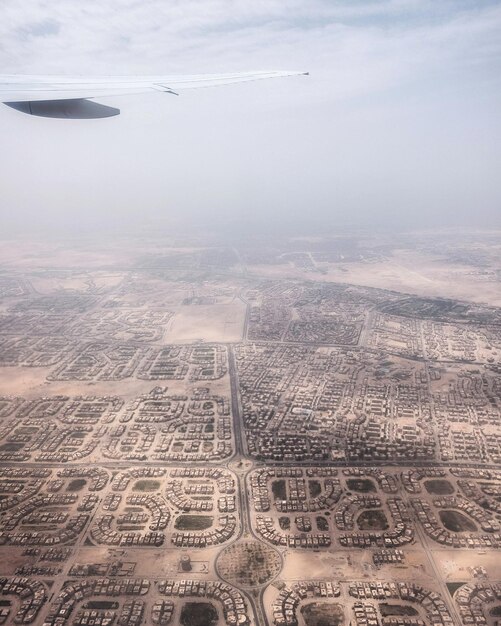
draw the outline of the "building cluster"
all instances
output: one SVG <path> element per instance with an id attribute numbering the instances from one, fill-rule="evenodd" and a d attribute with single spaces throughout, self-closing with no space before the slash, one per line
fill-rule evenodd
<path id="1" fill-rule="evenodd" d="M 342 345 L 352 346 L 357 345 L 362 328 L 362 323 L 355 323 L 347 316 L 334 316 L 331 314 L 320 314 L 314 309 L 314 313 L 310 308 L 302 307 L 299 313 L 299 319 L 293 320 L 290 323 L 285 334 L 285 341 Z"/>
<path id="2" fill-rule="evenodd" d="M 326 598 L 337 598 L 340 594 L 340 587 L 338 582 L 326 580 L 309 580 L 307 581 L 300 581 L 289 587 L 283 587 L 278 596 L 273 603 L 272 608 L 273 623 L 277 626 L 298 626 L 297 610 L 299 604 L 307 599 Z"/>
<path id="3" fill-rule="evenodd" d="M 129 403 L 120 419 L 120 425 L 110 432 L 103 445 L 104 457 L 134 461 L 142 461 L 148 458 L 157 461 L 215 461 L 231 456 L 233 451 L 230 401 L 225 397 L 211 394 L 209 387 L 193 387 L 190 395 L 169 394 L 166 387 L 156 387 L 146 394 Z"/>
<path id="4" fill-rule="evenodd" d="M 228 372 L 228 361 L 226 347 L 216 344 L 205 344 L 194 346 L 169 345 L 156 350 L 151 348 L 139 367 L 136 377 L 146 380 L 183 380 L 187 379 L 192 382 L 216 380 L 222 378 Z"/>
<path id="5" fill-rule="evenodd" d="M 11 512 L 0 521 L 0 545 L 28 545 L 49 546 L 57 544 L 74 543 L 86 525 L 90 516 L 83 514 L 69 515 L 65 512 L 54 510 L 54 507 L 66 507 L 75 504 L 77 497 L 72 494 L 48 494 L 35 496 Z M 30 519 L 33 513 L 44 508 L 49 509 L 43 512 L 41 516 L 36 515 Z"/>
<path id="6" fill-rule="evenodd" d="M 105 304 L 99 308 L 95 297 L 74 294 L 75 296 L 54 296 L 25 301 L 10 309 L 9 313 L 0 317 L 0 366 L 51 367 L 47 380 L 122 380 L 133 376 L 146 380 L 175 380 L 208 381 L 222 378 L 228 371 L 226 349 L 223 345 L 209 344 L 190 346 L 167 345 L 160 348 L 151 346 L 161 342 L 173 313 L 167 310 L 149 310 L 143 307 L 135 310 L 115 310 Z"/>
<path id="7" fill-rule="evenodd" d="M 379 467 L 324 468 L 284 467 L 268 467 L 255 470 L 248 477 L 252 505 L 255 512 L 255 531 L 272 545 L 316 549 L 337 543 L 346 548 L 376 548 L 388 555 L 400 554 L 402 548 L 416 540 L 415 525 L 416 520 L 433 540 L 447 547 L 466 548 L 500 548 L 500 526 L 495 514 L 499 508 L 499 476 L 492 471 L 457 468 L 446 469 L 437 467 L 415 468 L 400 472 Z M 392 562 L 389 557 L 380 559 L 379 563 Z M 404 497 L 405 491 L 413 497 Z"/>
<path id="8" fill-rule="evenodd" d="M 93 341 L 77 347 L 74 351 L 51 371 L 46 378 L 50 381 L 69 381 L 73 380 L 88 381 L 96 380 L 111 381 L 116 381 L 131 377 L 147 353 L 147 349 L 131 343 L 108 343 L 104 341 Z"/>
<path id="9" fill-rule="evenodd" d="M 181 598 L 188 597 L 195 597 L 206 598 L 218 601 L 222 606 L 227 626 L 248 626 L 250 622 L 247 610 L 247 606 L 243 596 L 239 591 L 227 583 L 201 580 L 164 580 L 158 582 L 158 589 L 161 594 L 170 597 L 172 596 Z"/>
<path id="10" fill-rule="evenodd" d="M 237 519 L 234 515 L 228 514 L 217 517 L 217 525 L 212 527 L 208 530 L 173 532 L 171 536 L 171 542 L 178 547 L 190 547 L 201 548 L 221 544 L 229 540 L 235 534 L 237 527 Z"/>
<path id="11" fill-rule="evenodd" d="M 384 565 L 400 565 L 405 563 L 405 553 L 402 549 L 385 548 L 380 550 L 374 550 L 372 554 L 373 563 L 378 568 Z"/>
<path id="12" fill-rule="evenodd" d="M 500 524 L 491 513 L 459 494 L 458 497 L 452 496 L 445 496 L 433 499 L 433 506 L 437 509 L 450 509 L 466 513 L 468 517 L 476 522 L 482 531 L 489 533 L 498 533 L 500 529 Z"/>
<path id="13" fill-rule="evenodd" d="M 17 611 L 14 618 L 14 623 L 18 624 L 34 622 L 40 610 L 46 601 L 47 597 L 47 592 L 43 583 L 35 579 L 31 579 L 26 576 L 18 576 L 10 579 L 4 577 L 0 578 L 0 596 L 13 596 L 17 598 Z M 4 606 L 0 606 L 0 617 L 4 622 L 9 618 L 10 610 L 3 602 Z"/>
<path id="14" fill-rule="evenodd" d="M 304 613 L 310 607 L 326 606 L 331 606 L 329 614 L 333 616 L 337 613 L 350 615 L 350 622 L 359 626 L 422 626 L 429 624 L 440 626 L 453 626 L 453 621 L 446 605 L 440 595 L 417 584 L 401 582 L 363 582 L 341 583 L 325 580 L 311 580 L 299 582 L 281 589 L 272 606 L 273 623 L 277 626 L 299 626 L 298 612 Z M 400 607 L 409 607 L 410 611 L 400 616 L 387 615 L 385 609 L 392 602 L 398 601 Z"/>
<path id="15" fill-rule="evenodd" d="M 349 584 L 349 595 L 359 600 L 374 600 L 378 601 L 399 600 L 410 603 L 414 607 L 419 607 L 425 614 L 425 619 L 435 626 L 453 626 L 453 621 L 446 604 L 439 594 L 433 591 L 426 589 L 419 585 L 408 582 L 358 582 Z M 383 621 L 384 626 L 390 626 L 392 621 Z"/>
<path id="16" fill-rule="evenodd" d="M 369 531 L 352 530 L 350 533 L 343 533 L 339 535 L 339 542 L 344 547 L 350 547 L 365 548 L 373 546 L 384 547 L 389 548 L 401 546 L 413 542 L 414 538 L 414 530 L 406 507 L 402 500 L 398 498 L 388 498 L 386 501 L 386 506 L 392 520 L 392 526 L 389 530 Z M 370 512 L 375 510 L 382 511 L 380 505 L 368 504 L 363 502 L 358 502 L 354 505 L 359 509 L 367 510 Z M 350 506 L 353 506 L 353 502 L 350 502 Z"/>
<path id="17" fill-rule="evenodd" d="M 370 329 L 367 335 L 367 345 L 372 348 L 402 355 L 408 357 L 423 356 L 421 337 L 419 329 L 419 321 L 413 318 L 408 318 L 391 315 L 380 312 L 376 312 L 372 317 Z"/>
<path id="18" fill-rule="evenodd" d="M 268 516 L 257 515 L 255 519 L 256 529 L 257 533 L 264 539 L 274 545 L 287 547 L 298 548 L 317 549 L 330 546 L 331 542 L 330 534 L 321 532 L 309 533 L 300 532 L 296 533 L 285 533 L 276 528 L 276 520 Z"/>
<path id="19" fill-rule="evenodd" d="M 498 329 L 487 324 L 450 323 L 421 318 L 416 314 L 407 316 L 397 315 L 379 311 L 373 315 L 367 336 L 367 343 L 369 347 L 411 358 L 425 359 L 435 363 L 441 361 L 463 363 L 495 363 L 497 351 L 501 345 L 501 340 Z"/>
<path id="20" fill-rule="evenodd" d="M 354 346 L 358 344 L 369 302 L 364 299 L 363 290 L 349 290 L 342 286 L 325 283 L 314 286 L 285 282 L 272 283 L 257 290 L 252 290 L 248 295 L 250 304 L 248 339 L 259 341 L 280 341 Z"/>
<path id="21" fill-rule="evenodd" d="M 0 460 L 21 462 L 26 461 L 67 463 L 77 461 L 91 454 L 99 442 L 98 435 L 107 429 L 107 425 L 113 422 L 123 405 L 123 400 L 113 396 L 78 396 L 73 398 L 60 396 L 44 397 L 31 400 L 3 398 L 5 413 L 3 423 L 0 429 L 0 439 L 3 443 Z"/>
<path id="22" fill-rule="evenodd" d="M 87 541 L 97 545 L 122 546 L 159 546 L 164 544 L 167 531 L 169 542 L 180 547 L 203 547 L 223 543 L 234 536 L 238 525 L 235 477 L 227 469 L 216 467 L 182 467 L 166 469 L 158 467 L 133 467 L 127 470 L 115 472 L 111 482 L 109 472 L 100 467 L 69 466 L 62 469 L 45 470 L 13 468 L 11 472 L 3 471 L 4 479 L 0 476 L 0 492 L 12 489 L 12 494 L 0 499 L 4 513 L 0 521 L 0 545 L 23 546 L 37 551 L 33 556 L 39 555 L 41 546 L 50 561 L 64 560 L 69 554 L 61 552 L 50 554 L 46 550 L 74 544 L 86 528 L 88 533 Z M 177 520 L 189 513 L 188 527 L 179 526 Z M 30 563 L 30 572 L 40 571 L 45 565 Z M 203 514 L 212 512 L 215 506 L 220 513 L 217 519 Z M 104 490 L 101 498 L 95 493 Z M 87 525 L 92 514 L 92 524 Z"/>
<path id="23" fill-rule="evenodd" d="M 501 600 L 501 583 L 469 583 L 462 586 L 454 593 L 454 600 L 458 606 L 460 615 L 464 624 L 470 626 L 483 626 L 489 623 L 489 618 L 498 613 L 491 613 L 492 608 L 498 607 Z"/>
<path id="24" fill-rule="evenodd" d="M 489 532 L 469 531 L 469 525 L 462 529 L 459 521 L 454 527 L 455 531 L 451 531 L 446 528 L 443 521 L 436 515 L 436 509 L 426 501 L 414 499 L 411 502 L 417 519 L 422 526 L 426 534 L 434 541 L 449 547 L 459 549 L 476 549 L 497 548 L 501 547 L 501 534 L 499 531 L 495 532 Z M 446 512 L 451 515 L 451 510 Z M 456 511 L 452 511 L 453 516 Z"/>
<path id="25" fill-rule="evenodd" d="M 4 418 L 0 430 L 0 461 L 6 462 L 73 463 L 88 459 L 137 462 L 152 459 L 156 461 L 216 461 L 231 456 L 233 449 L 232 418 L 229 398 L 212 394 L 209 387 L 193 387 L 188 395 L 168 394 L 165 387 L 157 387 L 147 394 L 125 404 L 116 397 L 101 397 L 91 396 L 70 398 L 65 396 L 44 397 L 34 400 L 3 398 Z"/>
<path id="26" fill-rule="evenodd" d="M 386 353 L 355 351 L 339 348 L 322 348 L 300 345 L 260 343 L 238 346 L 236 355 L 249 453 L 259 459 L 270 461 L 322 461 L 361 460 L 382 462 L 414 459 L 432 461 L 438 456 L 426 371 L 421 363 L 390 358 Z M 368 381 L 373 371 L 372 383 Z"/>
<path id="27" fill-rule="evenodd" d="M 132 530 L 114 530 L 113 525 L 114 519 L 113 515 L 100 515 L 95 519 L 89 535 L 96 544 L 102 544 L 112 546 L 161 546 L 165 539 L 164 533 L 154 531 Z M 139 528 L 135 525 L 134 528 Z"/>
<path id="28" fill-rule="evenodd" d="M 446 377 L 437 368 L 426 371 L 423 363 L 391 356 L 386 352 L 314 347 L 306 344 L 255 343 L 237 346 L 236 354 L 248 448 L 251 456 L 268 461 L 348 461 L 402 462 L 478 460 L 488 463 L 497 463 L 501 457 L 501 437 L 495 428 L 501 417 L 501 387 L 495 375 L 476 369 L 465 370 L 457 365 L 451 365 L 453 377 Z"/>
<path id="29" fill-rule="evenodd" d="M 259 512 L 265 512 L 270 510 L 272 501 L 277 511 L 286 513 L 297 512 L 319 511 L 332 508 L 339 499 L 342 493 L 340 482 L 337 477 L 337 469 L 326 467 L 310 468 L 306 469 L 290 467 L 284 468 L 272 468 L 260 469 L 252 473 L 250 477 L 251 494 L 254 509 Z M 274 486 L 280 485 L 282 493 L 274 497 Z M 317 489 L 318 493 L 312 494 L 312 489 Z"/>
<path id="30" fill-rule="evenodd" d="M 71 326 L 68 330 L 68 336 L 82 337 L 115 341 L 125 341 L 152 343 L 161 341 L 167 326 L 174 312 L 163 309 L 162 311 L 149 309 L 121 310 L 107 306 L 86 313 L 79 318 L 78 323 Z"/>
<path id="31" fill-rule="evenodd" d="M 144 607 L 144 602 L 137 602 L 137 597 L 146 595 L 150 589 L 150 582 L 145 579 L 116 579 L 104 577 L 95 580 L 69 581 L 60 592 L 45 617 L 44 626 L 63 626 L 68 623 L 72 616 L 76 618 L 70 623 L 76 623 L 80 626 L 85 626 L 95 624 L 106 626 L 113 624 L 116 616 L 116 610 L 102 610 L 99 600 L 93 602 L 92 598 L 127 598 L 122 605 L 118 623 L 122 626 L 137 626 L 141 623 Z M 94 604 L 97 608 L 91 608 Z M 87 603 L 80 606 L 83 602 Z"/>
<path id="32" fill-rule="evenodd" d="M 441 468 L 425 467 L 427 468 L 413 468 L 404 470 L 400 476 L 404 489 L 409 493 L 414 494 L 423 493 L 423 488 L 422 482 L 425 478 L 430 479 L 439 479 L 441 483 L 447 474 L 445 470 Z"/>

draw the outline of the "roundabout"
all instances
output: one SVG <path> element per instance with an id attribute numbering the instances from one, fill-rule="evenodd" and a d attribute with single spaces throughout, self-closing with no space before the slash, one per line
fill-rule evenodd
<path id="1" fill-rule="evenodd" d="M 217 558 L 217 569 L 220 576 L 229 583 L 238 587 L 254 588 L 266 585 L 278 575 L 282 567 L 282 558 L 279 552 L 267 545 L 255 540 L 237 542 L 225 548 Z"/>

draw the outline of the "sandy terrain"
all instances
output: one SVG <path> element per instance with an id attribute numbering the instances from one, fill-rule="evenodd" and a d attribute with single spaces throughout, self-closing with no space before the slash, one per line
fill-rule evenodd
<path id="1" fill-rule="evenodd" d="M 443 297 L 460 299 L 495 306 L 501 306 L 501 282 L 491 273 L 480 276 L 468 266 L 449 265 L 429 256 L 403 251 L 388 259 L 380 262 L 357 262 L 330 264 L 319 264 L 325 268 L 325 273 L 301 270 L 291 265 L 268 265 L 248 266 L 249 275 L 273 279 L 286 278 L 345 283 L 390 290 L 427 297 Z"/>
<path id="2" fill-rule="evenodd" d="M 443 576 L 446 582 L 456 582 L 469 581 L 474 579 L 473 573 L 471 568 L 479 566 L 485 568 L 488 578 L 492 580 L 499 579 L 500 568 L 499 563 L 499 556 L 492 552 L 481 551 L 469 552 L 464 552 L 449 550 L 434 550 L 433 553 L 434 560 L 440 572 Z"/>
<path id="3" fill-rule="evenodd" d="M 62 274 L 58 272 L 53 273 L 48 272 L 45 274 L 35 274 L 30 277 L 30 281 L 35 291 L 41 295 L 45 295 L 61 291 L 69 291 L 83 293 L 89 292 L 94 289 L 100 290 L 104 290 L 118 286 L 125 276 L 121 273 L 94 272 L 90 273 L 69 272 Z"/>
<path id="4" fill-rule="evenodd" d="M 192 343 L 200 341 L 211 342 L 239 342 L 242 337 L 245 314 L 245 306 L 243 302 L 235 299 L 231 304 L 199 305 L 184 306 L 177 311 L 169 323 L 164 338 L 164 343 Z"/>

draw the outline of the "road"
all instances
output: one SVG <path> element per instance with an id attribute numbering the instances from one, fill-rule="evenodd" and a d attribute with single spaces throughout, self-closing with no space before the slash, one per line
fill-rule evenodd
<path id="1" fill-rule="evenodd" d="M 245 438 L 238 383 L 238 375 L 233 348 L 229 346 L 228 350 L 232 413 L 235 447 L 235 453 L 232 458 L 235 463 L 246 458 L 246 451 Z M 233 543 L 248 538 L 262 543 L 261 539 L 254 533 L 251 521 L 251 513 L 249 504 L 250 496 L 247 492 L 247 476 L 255 468 L 251 467 L 243 472 L 235 471 L 238 483 L 238 494 L 240 510 L 240 530 Z M 255 618 L 255 626 L 270 626 L 267 618 L 263 600 L 264 593 L 269 583 L 259 589 L 259 594 L 257 602 L 252 594 L 244 592 L 251 607 Z M 225 580 L 218 569 L 218 561 L 216 557 L 215 566 L 216 573 L 221 580 Z M 280 555 L 283 565 L 283 555 L 277 551 Z"/>

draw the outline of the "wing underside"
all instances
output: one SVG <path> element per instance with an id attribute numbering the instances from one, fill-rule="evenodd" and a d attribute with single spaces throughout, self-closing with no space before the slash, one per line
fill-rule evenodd
<path id="1" fill-rule="evenodd" d="M 82 119 L 94 119 L 110 117 L 120 114 L 120 109 L 101 104 L 88 99 L 63 99 L 61 100 L 45 100 L 27 101 L 5 102 L 7 106 L 20 112 L 40 117 L 55 118 Z"/>
<path id="2" fill-rule="evenodd" d="M 44 117 L 55 117 L 81 119 L 108 117 L 119 114 L 119 109 L 94 102 L 94 98 L 120 96 L 145 93 L 161 92 L 176 95 L 184 90 L 226 85 L 257 80 L 305 74 L 305 72 L 271 71 L 269 72 L 249 72 L 245 73 L 171 76 L 128 77 L 93 77 L 15 76 L 0 76 L 0 101 L 21 112 Z"/>

